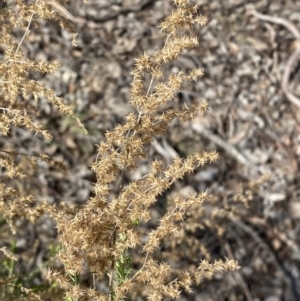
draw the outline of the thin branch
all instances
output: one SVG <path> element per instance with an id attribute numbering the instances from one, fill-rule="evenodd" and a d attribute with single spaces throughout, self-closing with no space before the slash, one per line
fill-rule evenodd
<path id="1" fill-rule="evenodd" d="M 285 67 L 283 77 L 282 75 L 281 87 L 286 98 L 291 102 L 300 108 L 300 99 L 293 94 L 289 90 L 289 80 L 292 68 L 295 65 L 300 54 L 300 33 L 296 26 L 288 21 L 284 19 L 278 17 L 274 17 L 267 15 L 260 14 L 256 10 L 252 10 L 250 13 L 259 19 L 265 21 L 284 26 L 288 30 L 292 33 L 295 39 L 294 46 L 294 50 L 287 63 Z"/>
<path id="2" fill-rule="evenodd" d="M 193 130 L 194 130 L 198 133 L 216 144 L 226 151 L 229 154 L 242 164 L 249 167 L 254 167 L 256 168 L 254 164 L 247 159 L 243 154 L 230 144 L 222 139 L 218 136 L 212 133 L 203 126 L 203 125 L 194 123 L 192 126 Z"/>
<path id="3" fill-rule="evenodd" d="M 116 259 L 114 257 L 111 262 L 110 274 L 109 279 L 109 301 L 113 301 L 114 297 L 113 299 L 114 282 L 115 266 Z M 113 231 L 112 234 L 111 238 L 110 247 L 112 248 L 114 247 L 116 243 L 117 229 L 116 229 L 117 227 L 115 226 Z"/>
<path id="4" fill-rule="evenodd" d="M 284 70 L 284 73 L 282 79 L 281 86 L 283 91 L 285 95 L 289 100 L 300 108 L 300 99 L 293 94 L 289 91 L 289 80 L 292 68 L 296 63 L 300 54 L 300 40 L 297 40 L 295 44 L 296 44 L 295 50 L 293 52 L 288 61 Z"/>
<path id="5" fill-rule="evenodd" d="M 0 152 L 6 153 L 9 154 L 18 155 L 22 156 L 35 157 L 39 158 L 44 161 L 44 159 L 42 158 L 43 157 L 37 154 L 30 154 L 22 153 L 11 151 L 0 150 Z M 51 158 L 47 157 L 47 160 L 55 162 L 63 163 L 58 161 L 57 161 Z"/>
<path id="6" fill-rule="evenodd" d="M 73 16 L 68 10 L 55 0 L 46 0 L 52 7 L 64 17 L 69 20 L 75 23 L 83 25 L 86 24 L 91 28 L 98 28 L 100 23 L 103 23 L 116 18 L 120 15 L 125 15 L 131 12 L 137 12 L 144 9 L 148 6 L 154 4 L 155 0 L 144 0 L 142 1 L 138 4 L 133 6 L 120 8 L 120 9 L 116 11 L 112 11 L 111 14 L 108 14 L 102 17 L 100 17 L 88 16 L 88 19 Z"/>
<path id="7" fill-rule="evenodd" d="M 239 270 L 235 271 L 234 272 L 235 277 L 236 275 L 237 280 L 240 284 L 240 285 L 243 290 L 248 301 L 253 301 L 253 298 L 250 291 L 248 286 L 246 282 L 242 272 Z M 232 249 L 229 243 L 227 241 L 225 244 L 225 248 L 228 254 L 230 259 L 232 260 L 236 260 L 236 259 L 233 254 Z"/>
<path id="8" fill-rule="evenodd" d="M 146 264 L 149 254 L 149 253 L 148 251 L 145 257 L 143 265 L 140 270 L 137 271 L 135 275 L 131 278 L 131 281 L 137 277 L 137 275 L 141 273 L 141 272 L 144 268 Z"/>
<path id="9" fill-rule="evenodd" d="M 231 217 L 232 222 L 234 222 L 237 227 L 241 229 L 245 232 L 259 245 L 263 247 L 265 251 L 267 251 L 269 257 L 273 262 L 278 272 L 285 283 L 289 300 L 295 301 L 299 301 L 300 294 L 298 291 L 298 285 L 291 272 L 287 269 L 283 263 L 281 263 L 276 253 L 271 247 L 257 232 L 254 228 L 248 225 L 242 221 Z"/>
<path id="10" fill-rule="evenodd" d="M 18 52 L 20 47 L 24 40 L 29 30 L 34 14 L 34 12 L 30 17 L 27 27 L 21 40 L 17 48 L 16 53 Z"/>
<path id="11" fill-rule="evenodd" d="M 265 21 L 280 25 L 284 26 L 287 29 L 294 35 L 295 39 L 299 39 L 300 37 L 300 33 L 296 26 L 288 21 L 282 18 L 278 17 L 273 17 L 271 16 L 258 13 L 256 10 L 252 10 L 250 13 L 259 19 Z"/>

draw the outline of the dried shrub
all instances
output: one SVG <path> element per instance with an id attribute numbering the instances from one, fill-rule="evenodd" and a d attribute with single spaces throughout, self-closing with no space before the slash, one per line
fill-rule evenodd
<path id="1" fill-rule="evenodd" d="M 124 123 L 116 126 L 113 130 L 106 133 L 106 140 L 99 143 L 97 159 L 92 166 L 97 178 L 94 188 L 94 196 L 88 200 L 85 206 L 76 209 L 65 206 L 55 207 L 45 203 L 32 207 L 33 197 L 27 196 L 19 197 L 13 188 L 1 184 L 0 213 L 13 225 L 13 219 L 19 216 L 33 221 L 40 215 L 46 213 L 52 217 L 57 226 L 61 248 L 57 256 L 64 266 L 64 271 L 48 269 L 47 280 L 57 283 L 65 292 L 67 300 L 124 300 L 129 297 L 145 296 L 150 300 L 161 300 L 165 298 L 179 298 L 182 291 L 191 292 L 193 284 L 199 284 L 204 278 L 211 279 L 215 273 L 236 270 L 238 266 L 237 262 L 229 259 L 213 261 L 207 248 L 192 234 L 200 227 L 208 227 L 220 236 L 225 227 L 218 223 L 218 218 L 226 216 L 239 216 L 234 206 L 220 208 L 216 199 L 206 191 L 189 195 L 186 199 L 176 196 L 168 198 L 168 208 L 155 229 L 147 229 L 147 224 L 151 218 L 150 209 L 157 201 L 160 195 L 169 190 L 173 183 L 198 168 L 217 160 L 219 156 L 217 152 L 203 152 L 192 155 L 185 159 L 177 158 L 168 166 L 156 160 L 151 163 L 150 173 L 125 185 L 123 179 L 125 172 L 138 168 L 140 161 L 147 156 L 147 147 L 157 135 L 163 135 L 172 121 L 176 119 L 183 123 L 208 110 L 208 104 L 204 101 L 190 105 L 185 104 L 180 108 L 173 108 L 170 104 L 172 100 L 182 89 L 184 82 L 195 81 L 204 75 L 204 69 L 195 69 L 187 73 L 180 71 L 178 73 L 165 75 L 166 65 L 175 60 L 186 50 L 198 47 L 199 41 L 195 35 L 186 35 L 186 31 L 193 32 L 196 26 L 205 26 L 208 21 L 207 17 L 199 15 L 196 7 L 190 0 L 173 0 L 177 9 L 160 24 L 161 31 L 168 33 L 164 47 L 151 55 L 146 53 L 137 59 L 132 75 L 131 98 L 132 111 L 125 119 Z M 42 134 L 46 140 L 52 136 L 26 113 L 26 107 L 37 110 L 39 97 L 46 97 L 61 113 L 71 115 L 83 127 L 79 120 L 75 117 L 71 107 L 65 105 L 62 99 L 55 96 L 54 91 L 46 88 L 38 82 L 28 79 L 29 72 L 34 71 L 51 73 L 60 65 L 56 62 L 48 63 L 30 60 L 22 55 L 20 48 L 30 25 L 38 18 L 49 18 L 57 20 L 64 27 L 74 32 L 72 25 L 53 10 L 47 1 L 36 1 L 32 4 L 20 0 L 9 2 L 6 10 L 0 10 L 1 36 L 0 43 L 5 46 L 4 60 L 0 64 L 0 74 L 1 130 L 3 135 L 7 135 L 11 126 L 20 126 Z M 16 153 L 5 153 L 0 161 L 9 177 L 25 177 L 15 162 Z M 197 258 L 197 252 L 203 253 L 203 260 L 199 260 L 197 266 L 191 265 L 184 269 L 178 269 L 171 261 L 175 259 L 180 261 L 183 254 Z M 93 274 L 95 286 L 88 288 L 78 283 L 77 278 L 83 270 Z M 250 184 L 250 188 L 236 197 L 233 201 L 247 203 L 257 186 Z M 25 31 L 20 43 L 14 42 L 12 32 L 17 26 Z M 121 179 L 117 197 L 111 197 L 111 184 Z M 107 281 L 107 289 L 99 292 L 96 282 Z M 160 247 L 163 242 L 167 248 L 166 257 L 160 256 Z M 28 158 L 30 165 L 35 168 L 36 162 L 35 158 Z M 42 155 L 38 156 L 50 164 L 52 159 Z M 187 248 L 179 250 L 178 246 L 184 243 Z M 27 104 L 33 98 L 35 103 Z M 150 83 L 145 79 L 150 75 Z"/>

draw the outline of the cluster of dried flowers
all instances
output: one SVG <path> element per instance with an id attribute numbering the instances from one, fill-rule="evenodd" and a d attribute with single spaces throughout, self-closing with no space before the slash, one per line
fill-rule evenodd
<path id="1" fill-rule="evenodd" d="M 0 12 L 0 41 L 1 49 L 4 50 L 3 60 L 0 61 L 0 127 L 1 135 L 7 136 L 11 127 L 22 127 L 40 134 L 47 140 L 51 140 L 52 136 L 42 125 L 37 123 L 34 116 L 38 115 L 41 98 L 46 98 L 62 113 L 73 117 L 82 129 L 86 132 L 83 125 L 77 117 L 75 116 L 71 106 L 65 105 L 62 98 L 56 96 L 53 90 L 47 88 L 39 82 L 28 78 L 31 72 L 38 72 L 44 74 L 53 72 L 61 65 L 57 62 L 51 62 L 35 61 L 28 58 L 21 53 L 21 45 L 28 37 L 28 33 L 30 26 L 38 26 L 38 19 L 53 19 L 59 22 L 61 26 L 69 30 L 74 33 L 74 27 L 66 20 L 53 10 L 47 1 L 43 1 L 37 0 L 31 4 L 27 1 L 19 0 L 15 1 L 5 1 L 5 6 L 1 7 Z M 31 210 L 32 204 L 34 200 L 33 196 L 23 196 L 19 198 L 17 190 L 1 182 L 0 187 L 0 211 L 3 217 L 13 226 L 13 220 L 16 216 L 25 217 L 33 222 L 42 213 L 49 208 L 46 203 L 41 205 L 35 210 Z M 26 176 L 20 164 L 15 163 L 17 156 L 25 158 L 28 162 L 27 167 L 32 170 L 36 168 L 39 159 L 58 169 L 65 170 L 64 164 L 54 160 L 44 154 L 25 154 L 14 151 L 3 150 L 0 151 L 0 163 L 4 170 L 5 175 L 12 179 L 15 178 L 22 178 Z M 24 33 L 18 44 L 17 42 L 14 33 L 22 28 Z M 32 112 L 32 116 L 28 114 L 28 111 Z"/>

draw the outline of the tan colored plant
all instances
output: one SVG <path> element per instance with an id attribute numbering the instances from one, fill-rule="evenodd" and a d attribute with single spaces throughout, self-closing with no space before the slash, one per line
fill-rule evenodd
<path id="1" fill-rule="evenodd" d="M 161 194 L 169 189 L 174 182 L 199 167 L 218 160 L 218 152 L 204 152 L 193 155 L 185 159 L 177 158 L 168 167 L 158 160 L 152 161 L 150 173 L 124 186 L 123 179 L 126 172 L 137 168 L 141 159 L 147 157 L 146 147 L 152 142 L 155 136 L 162 135 L 173 120 L 178 119 L 182 124 L 199 114 L 204 114 L 209 107 L 206 102 L 196 103 L 190 106 L 184 105 L 178 109 L 170 107 L 172 100 L 182 88 L 185 81 L 195 81 L 204 75 L 204 69 L 195 69 L 187 73 L 183 71 L 166 76 L 165 66 L 174 60 L 187 49 L 191 49 L 199 45 L 198 37 L 183 34 L 187 30 L 192 31 L 197 26 L 205 26 L 209 19 L 197 14 L 197 8 L 188 0 L 173 0 L 177 9 L 160 24 L 160 29 L 168 34 L 164 47 L 151 55 L 145 54 L 138 58 L 132 74 L 131 101 L 133 111 L 125 118 L 125 122 L 106 134 L 106 140 L 99 143 L 97 159 L 91 167 L 98 178 L 94 188 L 95 196 L 89 199 L 83 208 L 68 212 L 62 208 L 55 208 L 45 204 L 34 209 L 28 206 L 33 200 L 29 197 L 16 204 L 11 198 L 11 207 L 7 208 L 8 201 L 15 192 L 7 187 L 1 187 L 0 209 L 5 218 L 12 220 L 15 215 L 20 213 L 33 220 L 45 211 L 56 221 L 62 248 L 57 256 L 64 265 L 64 272 L 49 270 L 47 276 L 49 281 L 58 283 L 66 292 L 66 300 L 124 300 L 128 297 L 136 298 L 138 294 L 152 300 L 161 300 L 165 298 L 179 298 L 182 291 L 190 292 L 193 284 L 199 284 L 203 278 L 211 278 L 214 273 L 238 269 L 237 261 L 230 260 L 211 262 L 204 260 L 200 261 L 197 267 L 185 270 L 177 269 L 170 263 L 157 261 L 155 255 L 164 240 L 177 235 L 186 226 L 184 221 L 187 213 L 200 210 L 204 202 L 209 202 L 211 198 L 207 192 L 192 194 L 186 199 L 175 197 L 156 229 L 143 232 L 141 226 L 151 219 L 150 210 Z M 74 116 L 73 112 L 50 90 L 38 83 L 27 79 L 28 71 L 50 72 L 59 67 L 57 63 L 48 64 L 32 61 L 22 56 L 19 51 L 20 45 L 16 45 L 11 38 L 11 28 L 7 27 L 0 42 L 7 45 L 4 62 L 0 64 L 2 103 L 1 126 L 3 134 L 7 134 L 10 126 L 23 126 L 42 134 L 46 139 L 50 139 L 50 134 L 34 123 L 32 118 L 21 111 L 30 95 L 47 97 L 61 112 Z M 14 17 L 10 11 L 11 22 L 22 27 L 27 22 L 24 37 L 35 15 L 44 18 L 56 18 L 63 22 L 51 9 L 45 1 L 37 1 L 29 7 L 20 1 L 12 1 L 22 17 L 22 21 Z M 89 288 L 83 287 L 77 281 L 77 277 L 84 269 L 92 273 L 95 280 L 95 287 Z M 13 159 L 1 161 L 13 177 L 19 175 Z M 118 197 L 112 198 L 110 192 L 111 184 L 121 178 Z M 96 282 L 107 281 L 107 291 L 96 290 Z M 131 262 L 133 256 L 138 256 L 140 264 L 134 271 Z M 150 84 L 146 79 L 150 74 Z"/>
<path id="2" fill-rule="evenodd" d="M 46 98 L 55 107 L 62 113 L 75 118 L 80 127 L 86 131 L 78 118 L 75 116 L 71 106 L 65 105 L 62 98 L 57 97 L 52 89 L 47 88 L 37 81 L 30 79 L 30 72 L 51 73 L 59 67 L 59 62 L 51 62 L 35 61 L 28 58 L 21 53 L 21 46 L 27 39 L 30 26 L 37 25 L 40 19 L 53 19 L 58 21 L 62 27 L 66 28 L 74 33 L 74 29 L 71 23 L 66 20 L 53 10 L 51 6 L 45 1 L 36 0 L 28 4 L 28 1 L 18 0 L 6 1 L 6 6 L 0 10 L 0 26 L 1 30 L 0 41 L 0 47 L 4 52 L 3 59 L 0 63 L 0 127 L 1 135 L 5 136 L 9 136 L 9 130 L 14 127 L 23 127 L 36 133 L 41 133 L 46 140 L 52 139 L 51 134 L 40 124 L 38 124 L 33 116 L 37 116 L 40 104 L 39 101 Z M 13 229 L 13 219 L 18 216 L 28 218 L 33 222 L 40 214 L 48 210 L 47 204 L 42 204 L 35 211 L 31 210 L 34 197 L 25 193 L 20 196 L 17 190 L 12 186 L 0 183 L 0 211 L 4 218 L 9 222 Z M 28 154 L 2 149 L 0 151 L 0 163 L 4 170 L 5 175 L 12 179 L 26 177 L 24 170 L 35 169 L 39 158 L 57 169 L 65 170 L 65 166 L 60 162 L 54 160 L 43 154 Z M 22 28 L 24 32 L 20 40 L 15 37 Z M 20 157 L 27 161 L 25 169 L 20 162 Z M 35 102 L 31 102 L 33 97 Z"/>
<path id="3" fill-rule="evenodd" d="M 85 264 L 98 280 L 109 274 L 109 289 L 108 294 L 91 289 L 86 289 L 72 285 L 65 276 L 52 271 L 48 276 L 50 280 L 59 279 L 59 284 L 68 291 L 68 296 L 75 299 L 79 296 L 84 300 L 91 298 L 101 300 L 122 300 L 142 286 L 144 295 L 150 300 L 160 300 L 164 298 L 178 298 L 182 289 L 190 292 L 192 283 L 198 283 L 205 277 L 210 278 L 214 272 L 237 269 L 237 262 L 231 261 L 209 263 L 203 260 L 195 270 L 178 271 L 169 264 L 156 262 L 153 256 L 154 251 L 159 249 L 161 241 L 166 237 L 171 236 L 181 230 L 178 226 L 189 209 L 200 207 L 204 201 L 209 201 L 209 196 L 207 192 L 191 195 L 189 199 L 174 199 L 174 208 L 166 213 L 157 229 L 147 232 L 147 242 L 142 245 L 140 232 L 135 224 L 150 221 L 150 208 L 157 200 L 159 195 L 170 188 L 173 183 L 198 167 L 218 159 L 217 152 L 203 152 L 192 156 L 184 160 L 180 158 L 164 169 L 162 162 L 156 161 L 152 162 L 150 173 L 126 186 L 121 186 L 119 196 L 109 202 L 110 184 L 129 169 L 137 168 L 139 160 L 146 156 L 144 149 L 152 140 L 154 136 L 163 134 L 170 123 L 176 118 L 183 122 L 207 111 L 208 105 L 204 102 L 195 104 L 190 107 L 186 105 L 179 109 L 164 109 L 182 88 L 184 81 L 196 80 L 204 74 L 203 69 L 196 69 L 187 74 L 181 71 L 176 74 L 170 74 L 167 80 L 163 80 L 163 66 L 177 58 L 184 50 L 196 47 L 199 43 L 197 37 L 192 37 L 181 34 L 184 29 L 190 29 L 199 24 L 203 27 L 207 21 L 206 17 L 197 15 L 197 8 L 191 5 L 189 1 L 173 1 L 178 9 L 160 25 L 161 30 L 168 34 L 164 48 L 151 55 L 144 54 L 137 60 L 135 68 L 132 73 L 131 103 L 135 111 L 128 115 L 124 124 L 116 126 L 114 130 L 106 134 L 106 141 L 99 143 L 97 160 L 92 167 L 97 176 L 97 182 L 95 186 L 95 197 L 88 200 L 87 205 L 74 216 L 66 216 L 57 212 L 51 214 L 56 221 L 63 247 L 58 257 L 65 264 L 66 274 L 79 274 Z M 119 275 L 121 266 L 126 270 L 127 250 L 138 248 L 140 245 L 144 259 L 143 263 L 133 276 L 125 270 L 123 275 Z M 146 87 L 145 74 L 151 74 L 150 85 Z"/>

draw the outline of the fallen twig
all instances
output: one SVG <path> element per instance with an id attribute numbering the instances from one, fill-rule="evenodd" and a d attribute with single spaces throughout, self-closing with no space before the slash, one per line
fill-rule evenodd
<path id="1" fill-rule="evenodd" d="M 252 239 L 256 242 L 258 246 L 262 246 L 268 254 L 269 258 L 271 259 L 282 279 L 286 285 L 286 300 L 299 301 L 300 293 L 298 287 L 297 281 L 292 274 L 285 266 L 280 260 L 277 255 L 267 241 L 262 238 L 253 227 L 249 226 L 242 221 L 234 218 L 230 218 L 240 230 L 241 229 L 245 232 L 252 237 Z"/>
<path id="2" fill-rule="evenodd" d="M 192 126 L 193 130 L 210 140 L 223 149 L 230 155 L 236 159 L 239 162 L 244 165 L 248 167 L 254 167 L 254 164 L 247 159 L 243 154 L 230 144 L 219 137 L 219 136 L 215 135 L 208 130 L 202 125 L 198 123 L 194 123 Z"/>
<path id="3" fill-rule="evenodd" d="M 111 14 L 101 17 L 97 17 L 89 16 L 89 20 L 80 17 L 76 17 L 71 14 L 68 10 L 55 0 L 46 0 L 53 8 L 64 16 L 68 20 L 78 24 L 78 23 L 82 25 L 86 24 L 91 28 L 98 28 L 100 23 L 103 23 L 116 18 L 120 15 L 125 15 L 131 12 L 137 12 L 144 9 L 148 6 L 154 4 L 155 0 L 143 0 L 138 4 L 134 5 L 130 7 L 122 7 L 118 10 L 116 11 L 112 11 Z"/>
<path id="4" fill-rule="evenodd" d="M 293 94 L 289 90 L 289 80 L 292 68 L 295 64 L 300 54 L 300 33 L 298 29 L 293 24 L 286 20 L 278 17 L 274 17 L 258 13 L 254 8 L 251 12 L 251 14 L 258 18 L 258 19 L 276 24 L 282 25 L 292 33 L 295 38 L 293 45 L 293 52 L 288 61 L 284 70 L 284 73 L 282 77 L 281 86 L 283 92 L 287 99 L 300 108 L 300 99 Z"/>

